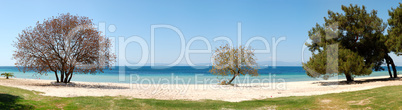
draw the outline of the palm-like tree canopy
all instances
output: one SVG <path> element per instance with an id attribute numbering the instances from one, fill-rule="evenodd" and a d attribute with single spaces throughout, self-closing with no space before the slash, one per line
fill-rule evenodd
<path id="1" fill-rule="evenodd" d="M 9 79 L 9 77 L 13 77 L 14 75 L 14 73 L 4 72 L 6 73 L 2 73 L 1 75 L 6 77 L 6 79 Z"/>

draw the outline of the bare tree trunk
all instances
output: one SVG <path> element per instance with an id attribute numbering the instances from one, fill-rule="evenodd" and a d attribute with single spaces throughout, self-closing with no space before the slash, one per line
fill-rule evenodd
<path id="1" fill-rule="evenodd" d="M 234 74 L 233 78 L 226 84 L 231 84 L 233 80 L 234 80 L 237 75 L 238 74 Z"/>
<path id="2" fill-rule="evenodd" d="M 72 72 L 69 78 L 68 83 L 70 82 L 73 75 L 73 74 Z"/>
<path id="3" fill-rule="evenodd" d="M 55 73 L 56 78 L 57 82 L 58 83 L 59 83 L 59 79 L 57 73 L 57 71 L 54 71 Z"/>
<path id="4" fill-rule="evenodd" d="M 71 65 L 70 64 L 70 68 L 68 73 L 70 77 L 69 77 L 67 82 L 70 83 L 71 80 L 74 72 L 75 67 Z"/>
<path id="5" fill-rule="evenodd" d="M 61 82 L 64 82 L 64 72 L 62 71 L 60 71 L 61 75 L 61 79 L 60 77 Z"/>
<path id="6" fill-rule="evenodd" d="M 68 83 L 68 79 L 70 74 L 68 73 L 66 73 L 66 76 L 64 80 L 64 83 Z"/>

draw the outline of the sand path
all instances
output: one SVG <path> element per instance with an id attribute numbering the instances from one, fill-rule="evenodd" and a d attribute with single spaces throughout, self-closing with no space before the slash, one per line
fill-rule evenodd
<path id="1" fill-rule="evenodd" d="M 398 85 L 402 85 L 402 79 L 394 80 L 388 80 L 387 76 L 380 77 L 358 78 L 359 82 L 355 84 L 347 84 L 327 81 L 323 82 L 315 81 L 309 81 L 277 83 L 267 83 L 239 84 L 236 86 L 227 86 L 212 84 L 191 84 L 187 85 L 183 84 L 134 84 L 112 83 L 77 82 L 69 85 L 56 85 L 51 83 L 55 81 L 47 80 L 23 79 L 15 79 L 15 78 L 7 80 L 3 78 L 0 78 L 0 85 L 14 87 L 42 92 L 46 96 L 70 97 L 81 96 L 126 96 L 136 98 L 148 98 L 168 100 L 180 99 L 189 100 L 201 100 L 205 99 L 220 100 L 234 102 L 256 99 L 261 99 L 291 96 L 304 96 L 325 94 L 332 93 L 338 93 L 348 91 L 355 91 L 375 88 L 385 86 Z M 377 79 L 375 80 L 369 80 L 367 79 Z"/>

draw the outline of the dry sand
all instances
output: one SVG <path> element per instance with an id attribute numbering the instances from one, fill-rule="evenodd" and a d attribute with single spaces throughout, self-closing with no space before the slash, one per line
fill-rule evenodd
<path id="1" fill-rule="evenodd" d="M 304 96 L 325 94 L 332 93 L 337 93 L 349 91 L 355 91 L 375 88 L 385 86 L 398 85 L 402 85 L 402 79 L 392 80 L 388 80 L 388 76 L 384 76 L 382 77 L 358 78 L 356 83 L 352 84 L 345 84 L 344 82 L 338 83 L 338 81 L 327 81 L 323 82 L 317 81 L 309 81 L 277 83 L 269 83 L 261 84 L 257 83 L 249 84 L 239 84 L 235 86 L 211 84 L 191 84 L 187 85 L 183 84 L 134 84 L 112 83 L 79 82 L 75 82 L 72 84 L 66 85 L 60 84 L 62 85 L 51 83 L 55 81 L 48 80 L 20 79 L 13 78 L 7 80 L 3 78 L 0 78 L 0 85 L 14 87 L 42 92 L 46 96 L 68 97 L 83 96 L 125 96 L 135 98 L 147 98 L 169 100 L 179 99 L 190 100 L 199 100 L 208 99 L 235 102 L 247 100 L 273 98 L 277 97 L 296 96 Z"/>

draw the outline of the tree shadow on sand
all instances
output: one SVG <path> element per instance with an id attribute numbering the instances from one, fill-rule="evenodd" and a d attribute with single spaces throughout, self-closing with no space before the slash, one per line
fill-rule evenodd
<path id="1" fill-rule="evenodd" d="M 22 99 L 21 97 L 7 94 L 4 94 L 0 93 L 0 110 L 14 110 L 12 109 L 19 110 L 26 110 L 33 109 L 35 108 L 31 105 L 27 105 L 19 104 L 16 103 Z"/>
<path id="2" fill-rule="evenodd" d="M 67 83 L 59 83 L 51 82 L 53 83 L 49 83 L 45 84 L 46 83 L 31 84 L 29 85 L 38 86 L 53 86 L 66 87 L 70 87 L 85 88 L 102 89 L 129 89 L 129 87 L 116 86 L 112 85 L 108 85 L 92 84 L 85 84 L 75 83 L 71 82 L 66 84 Z"/>
<path id="3" fill-rule="evenodd" d="M 402 80 L 401 78 L 377 78 L 373 79 L 366 79 L 356 80 L 351 82 L 345 81 L 336 81 L 320 82 L 315 82 L 312 84 L 317 84 L 317 83 L 322 85 L 323 86 L 339 85 L 346 85 L 361 84 L 373 82 L 377 82 L 382 81 L 380 82 L 387 81 L 398 81 Z"/>

